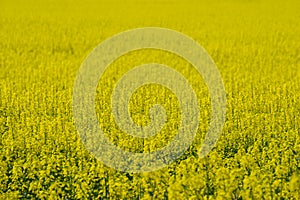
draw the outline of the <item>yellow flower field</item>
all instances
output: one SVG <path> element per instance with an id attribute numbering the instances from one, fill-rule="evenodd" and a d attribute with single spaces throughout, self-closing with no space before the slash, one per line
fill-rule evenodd
<path id="1" fill-rule="evenodd" d="M 47 0 L 41 1 L 1 0 L 0 5 L 0 199 L 240 199 L 300 199 L 300 11 L 300 3 L 296 0 L 223 0 L 189 0 L 185 1 L 173 0 L 89 0 L 85 1 L 73 0 Z M 152 105 L 159 104 L 166 108 L 167 120 L 164 126 L 155 136 L 146 139 L 133 137 L 121 131 L 111 111 L 111 95 L 118 80 L 129 70 L 138 65 L 154 62 L 171 66 L 189 81 L 197 96 L 200 120 L 195 139 L 187 151 L 173 163 L 161 169 L 152 172 L 136 173 L 122 172 L 105 165 L 88 151 L 82 142 L 74 124 L 72 109 L 72 98 L 74 82 L 82 62 L 98 44 L 115 34 L 131 29 L 145 27 L 160 27 L 176 30 L 191 37 L 205 48 L 216 64 L 222 77 L 226 92 L 227 103 L 226 112 L 226 120 L 221 136 L 212 151 L 204 158 L 199 158 L 199 150 L 209 126 L 211 111 L 209 91 L 200 74 L 183 58 L 162 50 L 146 49 L 134 51 L 120 57 L 108 67 L 99 81 L 97 88 L 96 107 L 99 124 L 110 141 L 125 151 L 140 153 L 153 152 L 165 146 L 175 136 L 180 125 L 180 108 L 178 100 L 172 91 L 158 84 L 147 84 L 135 91 L 129 102 L 129 110 L 133 121 L 140 126 L 145 126 L 150 123 L 149 110 Z"/>

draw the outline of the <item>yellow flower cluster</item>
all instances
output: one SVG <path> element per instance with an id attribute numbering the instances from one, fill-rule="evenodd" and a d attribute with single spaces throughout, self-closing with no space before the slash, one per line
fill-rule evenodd
<path id="1" fill-rule="evenodd" d="M 246 1 L 229 0 L 225 1 L 172 0 L 168 1 L 133 0 L 71 1 L 66 0 L 58 1 L 47 0 L 39 2 L 31 0 L 21 2 L 13 0 L 1 2 L 0 11 L 0 199 L 268 199 L 300 199 L 300 59 L 299 55 L 300 43 L 299 4 L 297 0 L 283 1 L 278 0 Z M 129 110 L 133 121 L 142 127 L 150 123 L 149 108 L 155 104 L 161 104 L 166 110 L 168 119 L 161 131 L 151 138 L 142 139 L 131 136 L 121 131 L 115 122 L 111 106 L 111 94 L 118 80 L 134 66 L 153 62 L 165 64 L 175 69 L 187 79 L 197 95 L 200 114 L 200 122 L 195 140 L 188 150 L 182 156 L 169 166 L 154 172 L 136 174 L 117 171 L 104 165 L 90 154 L 82 143 L 75 127 L 72 112 L 72 89 L 77 72 L 84 59 L 97 44 L 114 34 L 128 29 L 145 26 L 156 26 L 174 29 L 189 35 L 204 46 L 216 63 L 222 76 L 227 94 L 227 111 L 226 122 L 221 136 L 216 145 L 207 157 L 200 159 L 198 153 L 209 126 L 211 111 L 209 92 L 202 78 L 190 64 L 180 56 L 164 51 L 149 49 L 134 51 L 120 57 L 108 67 L 99 81 L 95 106 L 99 123 L 108 138 L 122 150 L 142 153 L 155 151 L 167 145 L 176 135 L 180 122 L 180 108 L 177 97 L 168 89 L 160 85 L 152 84 L 145 85 L 137 90 L 130 99 Z"/>

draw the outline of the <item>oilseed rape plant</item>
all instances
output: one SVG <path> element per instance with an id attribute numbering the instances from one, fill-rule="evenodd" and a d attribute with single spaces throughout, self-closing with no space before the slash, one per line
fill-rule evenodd
<path id="1" fill-rule="evenodd" d="M 173 0 L 153 1 L 118 0 L 56 1 L 49 0 L 39 1 L 1 0 L 0 5 L 0 199 L 300 199 L 300 104 L 299 100 L 300 78 L 299 54 L 300 44 L 300 4 L 297 0 L 278 1 L 262 0 L 240 1 L 236 0 L 220 1 Z M 97 143 L 88 146 L 93 140 L 85 141 L 82 133 L 89 134 L 94 127 L 86 126 L 84 132 L 78 131 L 76 113 L 74 109 L 74 89 L 80 68 L 97 45 L 116 35 L 130 30 L 143 29 L 143 27 L 157 27 L 183 33 L 204 47 L 217 66 L 226 94 L 226 116 L 220 136 L 207 156 L 200 156 L 213 119 L 213 98 L 205 75 L 198 73 L 196 66 L 183 56 L 163 49 L 151 48 L 137 49 L 121 55 L 107 66 L 97 81 L 93 93 L 82 98 L 93 96 L 94 105 L 81 104 L 94 109 L 95 120 L 89 114 L 82 117 L 85 122 L 95 121 L 109 142 L 123 152 L 142 155 L 154 154 L 172 143 L 177 137 L 183 118 L 181 100 L 174 89 L 152 81 L 128 93 L 119 86 L 125 80 L 140 81 L 139 72 L 134 80 L 128 72 L 138 72 L 135 67 L 154 63 L 165 66 L 179 74 L 194 92 L 197 108 L 192 107 L 191 114 L 198 110 L 197 128 L 190 144 L 165 165 L 155 170 L 144 170 L 139 160 L 125 159 L 127 168 L 118 169 L 104 162 L 90 148 L 104 148 Z M 131 135 L 122 124 L 125 119 L 140 127 L 150 127 L 160 116 L 162 120 L 149 136 Z M 120 91 L 130 95 L 124 99 L 114 91 Z M 118 111 L 122 111 L 125 103 L 127 115 L 123 118 Z M 107 151 L 105 157 L 112 160 L 115 155 Z M 158 156 L 156 160 L 164 162 L 165 157 Z M 174 40 L 173 44 L 182 44 L 181 40 Z M 123 45 L 110 47 L 117 50 Z M 133 166 L 141 171 L 129 170 Z"/>
<path id="2" fill-rule="evenodd" d="M 198 129 L 199 115 L 198 111 L 197 98 L 193 90 L 189 85 L 185 78 L 180 75 L 177 71 L 165 65 L 154 63 L 143 64 L 127 72 L 122 77 L 114 87 L 111 102 L 112 110 L 109 112 L 114 114 L 114 118 L 119 128 L 133 136 L 141 139 L 152 137 L 161 130 L 165 122 L 168 120 L 164 109 L 157 104 L 150 108 L 148 114 L 151 119 L 151 123 L 146 126 L 136 125 L 131 119 L 127 106 L 130 101 L 132 94 L 144 85 L 155 84 L 167 87 L 170 91 L 174 93 L 180 104 L 180 126 L 178 129 L 178 133 L 172 142 L 161 150 L 149 153 L 133 153 L 124 151 L 112 145 L 99 127 L 95 109 L 95 100 L 96 90 L 98 83 L 98 77 L 102 75 L 108 65 L 122 55 L 134 50 L 154 48 L 154 49 L 165 50 L 181 55 L 196 66 L 197 72 L 202 74 L 210 91 L 212 106 L 212 117 L 210 127 L 203 143 L 200 154 L 202 157 L 208 154 L 219 136 L 225 121 L 226 100 L 226 96 L 223 84 L 219 73 L 214 63 L 204 50 L 194 41 L 182 34 L 169 29 L 165 29 L 153 27 L 137 29 L 124 32 L 109 39 L 97 46 L 84 62 L 76 78 L 73 93 L 73 111 L 75 122 L 81 138 L 88 150 L 103 162 L 116 169 L 129 172 L 138 172 L 153 171 L 171 163 L 188 149 L 192 142 Z M 167 102 L 166 106 L 171 102 Z"/>

